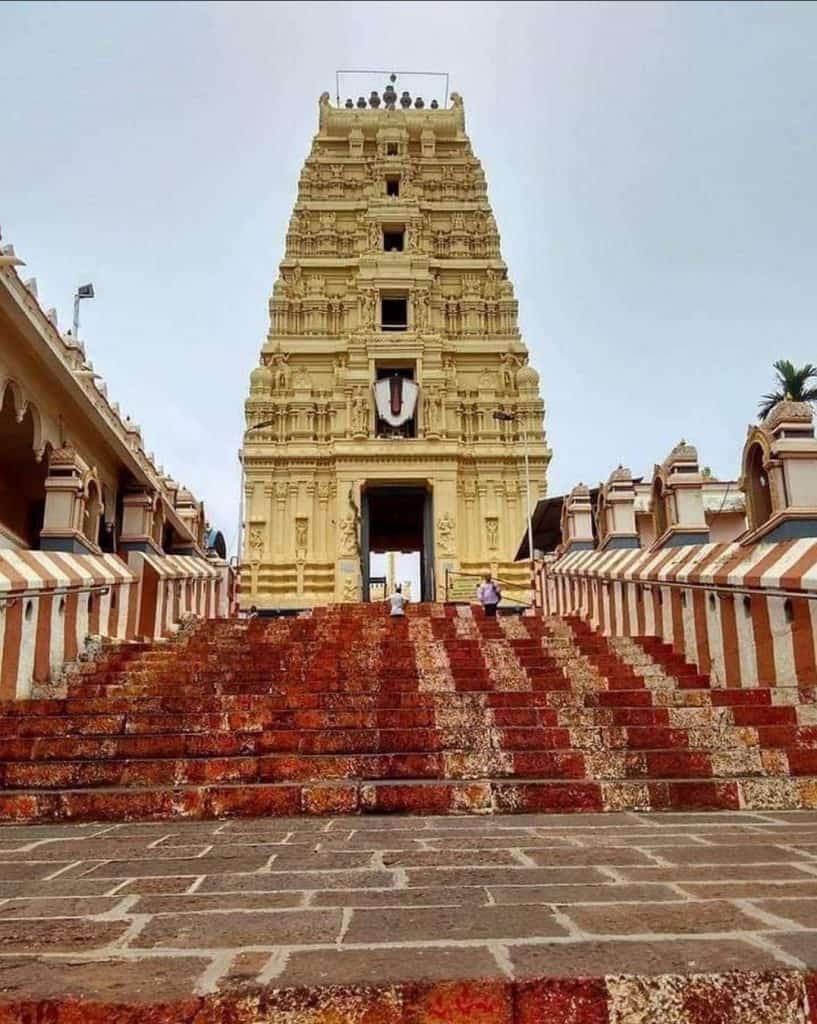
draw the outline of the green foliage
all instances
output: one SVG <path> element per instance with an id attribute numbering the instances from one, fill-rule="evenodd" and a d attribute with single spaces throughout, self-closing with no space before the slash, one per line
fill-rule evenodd
<path id="1" fill-rule="evenodd" d="M 801 402 L 817 402 L 817 386 L 810 385 L 810 381 L 817 381 L 817 367 L 809 363 L 798 368 L 788 360 L 778 360 L 773 365 L 776 372 L 775 390 L 762 396 L 759 406 L 759 419 L 763 420 L 777 403 L 786 399 Z"/>

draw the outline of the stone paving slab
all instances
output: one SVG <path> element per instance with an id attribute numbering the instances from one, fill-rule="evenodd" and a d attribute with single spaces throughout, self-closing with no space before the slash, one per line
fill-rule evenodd
<path id="1" fill-rule="evenodd" d="M 579 817 L 522 815 L 485 818 L 292 819 L 0 828 L 0 1024 L 99 1022 L 221 1024 L 560 1024 L 817 1024 L 817 812 L 704 815 L 631 813 Z"/>

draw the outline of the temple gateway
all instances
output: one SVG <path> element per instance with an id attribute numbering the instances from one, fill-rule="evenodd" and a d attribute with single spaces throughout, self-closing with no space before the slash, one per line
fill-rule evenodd
<path id="1" fill-rule="evenodd" d="M 466 134 L 463 101 L 455 92 L 448 106 L 428 106 L 389 85 L 383 94 L 333 107 L 326 93 L 319 100 L 319 128 L 302 171 L 279 274 L 269 303 L 270 325 L 257 368 L 251 372 L 242 457 L 244 473 L 241 602 L 261 608 L 292 608 L 371 599 L 376 554 L 415 553 L 421 599 L 440 600 L 458 588 L 473 591 L 473 575 L 487 570 L 523 588 L 529 585 L 528 567 L 513 560 L 527 518 L 526 454 L 528 458 L 531 502 L 543 496 L 550 452 L 545 440 L 539 382 L 518 329 L 518 309 L 487 194 L 485 175 Z"/>

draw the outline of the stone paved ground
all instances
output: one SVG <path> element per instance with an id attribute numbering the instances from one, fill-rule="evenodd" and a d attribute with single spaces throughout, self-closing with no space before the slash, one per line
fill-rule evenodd
<path id="1" fill-rule="evenodd" d="M 226 1020 L 214 1008 L 242 995 L 247 1016 L 228 1020 L 375 1024 L 409 1022 L 650 1024 L 659 1021 L 773 1024 L 817 1019 L 817 812 L 412 818 L 280 819 L 138 824 L 10 826 L 0 829 L 0 1021 L 82 1021 L 111 1019 L 110 1005 L 131 1006 L 129 1020 Z M 157 1002 L 173 1009 L 169 1016 L 139 1016 Z M 75 999 L 87 1000 L 86 1010 L 74 1017 Z M 485 985 L 447 985 L 481 978 Z"/>

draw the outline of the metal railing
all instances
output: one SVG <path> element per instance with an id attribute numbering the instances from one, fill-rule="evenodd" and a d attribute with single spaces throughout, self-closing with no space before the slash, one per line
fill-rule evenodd
<path id="1" fill-rule="evenodd" d="M 84 593 L 106 595 L 110 590 L 110 585 L 75 585 L 58 586 L 51 588 L 26 588 L 8 591 L 0 595 L 0 608 L 10 607 L 19 601 L 47 596 L 54 596 L 63 597 L 68 595 Z"/>
<path id="2" fill-rule="evenodd" d="M 484 578 L 484 574 L 463 572 L 456 570 L 446 569 L 445 574 L 445 601 L 455 600 L 453 580 L 458 579 L 470 579 L 475 581 L 470 599 L 477 601 L 475 592 L 479 581 Z M 491 578 L 503 588 L 503 597 L 500 603 L 508 601 L 509 595 L 506 591 L 525 596 L 523 600 L 519 600 L 515 597 L 511 598 L 513 604 L 527 608 L 531 607 L 530 596 L 530 587 L 496 577 Z"/>
<path id="3" fill-rule="evenodd" d="M 817 590 L 796 590 L 778 587 L 766 587 L 737 584 L 720 584 L 695 581 L 621 579 L 613 577 L 592 576 L 568 570 L 560 572 L 545 572 L 545 581 L 566 578 L 609 587 L 612 584 L 618 583 L 631 586 L 648 591 L 655 589 L 699 590 L 718 595 L 722 597 L 727 595 L 780 597 L 784 599 L 799 598 L 810 600 L 817 600 Z"/>

